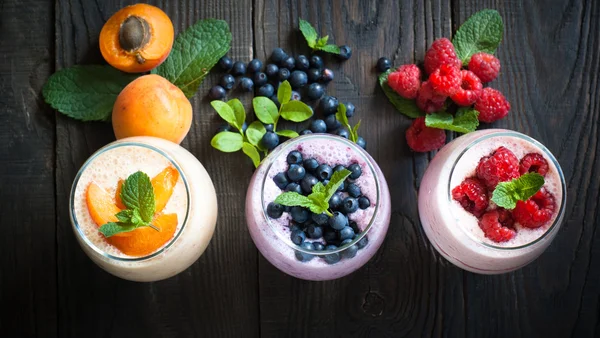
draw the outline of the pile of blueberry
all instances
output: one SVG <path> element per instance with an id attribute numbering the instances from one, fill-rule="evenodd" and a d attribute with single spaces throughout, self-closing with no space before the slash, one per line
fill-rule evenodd
<path id="1" fill-rule="evenodd" d="M 292 242 L 307 250 L 321 251 L 326 250 L 333 250 L 350 243 L 359 235 L 361 231 L 356 222 L 349 219 L 350 215 L 359 209 L 367 209 L 371 204 L 370 200 L 362 194 L 360 187 L 354 183 L 362 174 L 362 170 L 359 164 L 351 164 L 347 168 L 342 165 L 331 166 L 311 158 L 304 159 L 302 153 L 296 150 L 288 154 L 286 160 L 289 165 L 287 171 L 279 173 L 272 179 L 281 190 L 295 192 L 308 196 L 312 191 L 312 187 L 319 182 L 326 185 L 334 172 L 346 169 L 350 171 L 350 175 L 339 188 L 329 201 L 329 207 L 333 212 L 331 217 L 324 214 L 315 214 L 306 208 L 297 206 L 288 207 L 272 202 L 267 205 L 267 215 L 274 219 L 280 218 L 284 212 L 289 213 L 292 219 L 290 226 Z M 360 241 L 338 253 L 327 254 L 322 256 L 326 263 L 335 264 L 343 258 L 353 258 L 359 249 L 365 248 L 369 240 L 365 235 Z M 312 260 L 314 256 L 296 250 L 296 259 L 305 262 Z"/>

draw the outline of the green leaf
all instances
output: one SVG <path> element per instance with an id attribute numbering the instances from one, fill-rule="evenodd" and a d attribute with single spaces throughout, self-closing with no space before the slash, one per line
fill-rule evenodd
<path id="1" fill-rule="evenodd" d="M 282 104 L 288 103 L 291 99 L 292 93 L 292 89 L 290 83 L 286 80 L 280 84 L 278 89 L 277 94 L 278 101 Z"/>
<path id="2" fill-rule="evenodd" d="M 303 102 L 301 101 L 294 100 L 281 105 L 281 115 L 284 119 L 295 122 L 301 122 L 305 121 L 310 118 L 314 114 L 311 108 Z"/>
<path id="3" fill-rule="evenodd" d="M 299 27 L 310 48 L 314 48 L 318 36 L 316 31 L 309 22 L 302 19 L 299 19 Z"/>
<path id="4" fill-rule="evenodd" d="M 320 49 L 326 45 L 328 41 L 329 37 L 327 34 L 326 36 L 319 38 L 316 43 L 315 47 L 316 49 Z"/>
<path id="5" fill-rule="evenodd" d="M 527 173 L 508 182 L 500 182 L 498 184 L 493 192 L 492 201 L 499 206 L 510 210 L 515 208 L 517 201 L 525 201 L 538 192 L 545 182 L 544 177 L 537 173 Z"/>
<path id="6" fill-rule="evenodd" d="M 326 189 L 322 182 L 318 182 L 318 183 L 314 185 L 312 189 L 312 193 L 320 193 L 325 194 L 326 190 Z"/>
<path id="7" fill-rule="evenodd" d="M 419 109 L 416 105 L 416 101 L 412 100 L 406 99 L 397 94 L 387 83 L 387 79 L 388 75 L 393 71 L 391 69 L 379 75 L 379 82 L 382 89 L 388 98 L 390 102 L 394 105 L 397 111 L 411 118 L 415 118 L 425 116 L 425 113 Z"/>
<path id="8" fill-rule="evenodd" d="M 299 136 L 299 135 L 296 131 L 290 130 L 280 130 L 276 131 L 276 133 L 277 135 L 289 138 L 294 138 Z"/>
<path id="9" fill-rule="evenodd" d="M 256 96 L 258 97 L 254 97 L 252 101 L 255 114 L 258 119 L 265 124 L 274 124 L 277 120 L 279 116 L 279 112 L 276 105 L 273 101 L 266 97 L 260 96 Z"/>
<path id="10" fill-rule="evenodd" d="M 315 204 L 306 196 L 299 194 L 296 192 L 284 192 L 277 197 L 273 202 L 286 206 L 298 206 L 305 207 L 309 208 Z"/>
<path id="11" fill-rule="evenodd" d="M 430 127 L 455 131 L 461 133 L 468 133 L 476 130 L 476 129 L 479 124 L 478 117 L 478 113 L 475 109 L 464 107 L 458 110 L 455 118 L 453 115 L 446 112 L 442 112 L 427 114 L 425 121 L 426 125 Z"/>
<path id="12" fill-rule="evenodd" d="M 499 13 L 495 10 L 490 9 L 486 9 L 472 15 L 469 19 L 462 24 L 454 36 L 452 41 L 457 55 L 464 65 L 468 65 L 472 55 L 479 52 L 494 54 L 503 37 L 503 30 L 504 28 L 502 19 Z"/>
<path id="13" fill-rule="evenodd" d="M 238 133 L 224 131 L 217 134 L 212 138 L 211 143 L 212 147 L 223 152 L 235 152 L 241 149 L 243 145 L 243 136 Z"/>
<path id="14" fill-rule="evenodd" d="M 119 233 L 127 232 L 132 231 L 138 228 L 138 226 L 137 225 L 118 222 L 110 222 L 103 225 L 99 228 L 99 231 L 107 238 Z"/>
<path id="15" fill-rule="evenodd" d="M 151 72 L 162 76 L 180 88 L 188 98 L 192 97 L 196 92 L 200 84 L 212 68 L 218 61 L 221 57 L 225 55 L 230 48 L 232 36 L 226 21 L 214 19 L 198 20 L 194 25 L 178 35 L 174 42 L 169 57 Z"/>
<path id="16" fill-rule="evenodd" d="M 266 132 L 266 130 L 263 124 L 259 121 L 253 121 L 248 127 L 246 131 L 246 136 L 251 145 L 258 146 L 260 141 Z"/>
<path id="17" fill-rule="evenodd" d="M 320 214 L 326 211 L 329 207 L 329 205 L 327 201 L 325 201 L 325 195 L 322 193 L 312 193 L 307 197 L 313 202 L 313 206 L 309 207 L 310 211 L 316 214 Z"/>
<path id="18" fill-rule="evenodd" d="M 119 222 L 126 223 L 132 223 L 131 221 L 133 214 L 133 210 L 131 209 L 124 209 L 126 210 L 122 210 L 116 214 L 115 215 Z"/>
<path id="19" fill-rule="evenodd" d="M 150 221 L 146 222 L 143 219 L 140 213 L 139 209 L 135 208 L 137 209 L 133 209 L 131 220 L 131 223 L 135 225 L 145 225 L 149 224 Z"/>
<path id="20" fill-rule="evenodd" d="M 244 123 L 246 119 L 246 115 L 245 110 L 243 105 L 239 99 L 232 99 L 226 103 L 230 106 L 234 113 L 236 124 L 233 125 L 239 129 L 237 130 L 241 130 Z"/>
<path id="21" fill-rule="evenodd" d="M 260 156 L 255 146 L 247 142 L 243 142 L 242 149 L 245 155 L 246 154 L 251 159 L 256 169 L 259 166 L 261 161 Z"/>
<path id="22" fill-rule="evenodd" d="M 106 121 L 110 120 L 114 104 L 118 95 L 126 85 L 139 76 L 135 74 L 126 74 L 109 66 L 91 65 L 75 66 L 62 69 L 51 75 L 42 90 L 43 97 L 48 104 L 63 114 L 75 119 L 85 121 Z"/>
<path id="23" fill-rule="evenodd" d="M 319 48 L 318 49 L 325 52 L 335 54 L 340 54 L 340 50 L 339 46 L 331 44 L 327 44 L 329 45 L 325 45 Z"/>
<path id="24" fill-rule="evenodd" d="M 132 223 L 136 223 L 133 218 L 140 218 L 143 222 L 150 223 L 154 215 L 156 203 L 152 184 L 148 175 L 140 171 L 137 171 L 129 176 L 123 183 L 120 196 L 123 203 L 129 209 L 137 209 L 138 213 L 136 216 L 135 211 L 131 215 Z"/>
<path id="25" fill-rule="evenodd" d="M 363 120 L 359 120 L 357 124 L 353 127 L 350 133 L 352 138 L 352 141 L 356 143 L 358 139 L 359 135 L 358 134 L 358 130 L 361 124 L 361 121 Z"/>
<path id="26" fill-rule="evenodd" d="M 219 100 L 211 100 L 211 105 L 222 119 L 229 123 L 231 125 L 239 129 L 241 128 L 241 125 L 238 125 L 237 120 L 235 113 L 233 109 L 229 104 Z"/>
<path id="27" fill-rule="evenodd" d="M 346 108 L 344 104 L 343 103 L 339 103 L 338 108 L 336 114 L 336 119 L 342 123 L 342 125 L 346 126 L 350 130 L 349 123 L 346 113 Z"/>
<path id="28" fill-rule="evenodd" d="M 350 176 L 351 172 L 346 169 L 345 169 L 338 171 L 334 172 L 329 182 L 325 187 L 326 192 L 325 197 L 325 201 L 328 202 L 329 200 L 337 190 L 341 184 L 345 181 L 346 178 Z"/>

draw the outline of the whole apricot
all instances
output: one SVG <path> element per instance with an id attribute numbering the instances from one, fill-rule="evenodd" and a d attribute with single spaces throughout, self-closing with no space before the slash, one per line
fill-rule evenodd
<path id="1" fill-rule="evenodd" d="M 125 7 L 116 13 L 106 22 L 101 31 L 99 41 L 101 53 L 106 61 L 115 68 L 129 73 L 146 72 L 156 67 L 166 59 L 170 52 L 174 38 L 174 30 L 172 22 L 162 10 L 154 6 L 145 4 L 138 4 Z"/>
<path id="2" fill-rule="evenodd" d="M 193 116 L 191 103 L 180 89 L 164 78 L 155 74 L 148 74 L 140 77 L 128 84 L 119 94 L 113 107 L 112 118 L 113 129 L 117 139 L 135 136 L 152 136 L 162 138 L 179 144 L 186 136 L 190 128 Z"/>

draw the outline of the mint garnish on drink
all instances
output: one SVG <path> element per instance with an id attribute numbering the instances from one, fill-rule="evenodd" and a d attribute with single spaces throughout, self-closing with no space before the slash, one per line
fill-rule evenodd
<path id="1" fill-rule="evenodd" d="M 494 191 L 491 200 L 498 206 L 511 210 L 515 208 L 518 201 L 526 201 L 538 192 L 545 182 L 544 177 L 537 173 L 528 173 L 517 178 L 507 182 L 499 182 Z"/>

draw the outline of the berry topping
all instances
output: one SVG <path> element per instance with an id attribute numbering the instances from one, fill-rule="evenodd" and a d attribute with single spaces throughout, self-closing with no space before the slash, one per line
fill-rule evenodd
<path id="1" fill-rule="evenodd" d="M 424 81 L 421 85 L 418 92 L 416 100 L 417 107 L 427 113 L 432 113 L 437 111 L 443 108 L 446 98 L 446 96 L 435 93 L 432 86 L 429 81 Z"/>
<path id="2" fill-rule="evenodd" d="M 414 64 L 410 64 L 408 65 L 404 65 L 400 67 L 394 72 L 393 72 L 388 75 L 388 85 L 401 96 L 407 99 L 415 99 L 419 90 L 421 83 L 421 72 L 419 68 Z"/>
<path id="3" fill-rule="evenodd" d="M 349 195 L 350 196 L 356 198 L 360 197 L 362 193 L 361 194 L 361 190 L 359 186 L 353 183 L 349 183 L 345 190 Z"/>
<path id="4" fill-rule="evenodd" d="M 519 162 L 516 156 L 508 149 L 504 147 L 498 147 L 491 155 L 483 157 L 480 161 L 476 169 L 477 177 L 483 181 L 490 190 L 494 189 L 499 182 L 509 181 L 520 176 L 519 173 Z"/>
<path id="5" fill-rule="evenodd" d="M 360 196 L 358 200 L 360 210 L 361 209 L 367 209 L 370 205 L 370 200 L 365 196 Z"/>
<path id="6" fill-rule="evenodd" d="M 349 177 L 349 178 L 354 180 L 359 178 L 362 174 L 362 170 L 359 164 L 355 163 L 350 165 L 349 165 L 347 169 L 352 172 L 351 173 Z"/>
<path id="7" fill-rule="evenodd" d="M 306 172 L 304 167 L 300 165 L 296 164 L 291 164 L 287 172 L 288 179 L 294 182 L 298 182 L 304 178 Z"/>
<path id="8" fill-rule="evenodd" d="M 286 160 L 288 164 L 301 164 L 303 160 L 302 154 L 298 151 L 292 151 L 287 155 Z"/>
<path id="9" fill-rule="evenodd" d="M 480 97 L 476 102 L 474 107 L 479 113 L 479 121 L 490 123 L 500 119 L 506 116 L 510 109 L 510 104 L 502 94 L 500 91 L 487 87 L 484 88 Z"/>
<path id="10" fill-rule="evenodd" d="M 461 65 L 461 62 L 456 55 L 454 48 L 451 42 L 446 38 L 441 38 L 435 41 L 434 41 L 429 50 L 426 51 L 424 62 L 424 67 L 427 73 L 430 74 L 434 72 L 439 67 L 444 64 L 454 65 L 456 67 L 460 69 Z"/>
<path id="11" fill-rule="evenodd" d="M 462 82 L 459 89 L 456 93 L 451 96 L 451 98 L 454 102 L 460 106 L 470 106 L 475 103 L 480 96 L 483 88 L 481 80 L 472 72 L 467 70 L 462 70 L 461 72 Z"/>
<path id="12" fill-rule="evenodd" d="M 352 239 L 355 235 L 354 230 L 349 226 L 345 226 L 347 227 L 342 228 L 339 233 L 339 238 L 342 242 L 343 241 L 347 239 Z"/>
<path id="13" fill-rule="evenodd" d="M 431 128 L 426 126 L 424 117 L 419 117 L 413 121 L 412 125 L 406 130 L 406 139 L 409 146 L 412 150 L 419 152 L 426 152 L 440 148 L 445 144 L 446 136 L 444 129 Z"/>
<path id="14" fill-rule="evenodd" d="M 487 208 L 489 203 L 488 201 L 487 190 L 483 182 L 476 178 L 466 178 L 463 182 L 452 190 L 452 198 L 458 202 L 464 209 L 477 217 L 481 216 Z"/>
<path id="15" fill-rule="evenodd" d="M 547 162 L 545 158 L 541 154 L 535 153 L 529 153 L 522 158 L 520 162 L 519 171 L 521 175 L 530 172 L 536 172 L 544 177 L 548 171 L 549 167 Z"/>
<path id="16" fill-rule="evenodd" d="M 548 222 L 551 218 L 555 209 L 555 201 L 553 195 L 542 187 L 536 194 L 526 201 L 517 201 L 515 209 L 513 209 L 512 214 L 515 220 L 523 226 L 530 228 L 537 228 Z"/>
<path id="17" fill-rule="evenodd" d="M 480 79 L 484 83 L 489 82 L 493 80 L 497 77 L 500 70 L 500 63 L 498 59 L 493 55 L 482 52 L 473 55 L 468 65 L 469 70 L 476 74 Z"/>
<path id="18" fill-rule="evenodd" d="M 280 217 L 283 213 L 285 209 L 283 205 L 273 202 L 272 202 L 268 204 L 267 209 L 267 215 L 272 218 L 276 219 Z"/>
<path id="19" fill-rule="evenodd" d="M 349 214 L 353 213 L 357 211 L 359 206 L 358 203 L 357 199 L 349 196 L 345 198 L 342 202 L 342 210 L 345 214 Z"/>
<path id="20" fill-rule="evenodd" d="M 443 64 L 430 75 L 429 79 L 429 83 L 431 83 L 433 90 L 438 94 L 446 96 L 450 96 L 455 94 L 461 88 L 462 78 L 460 68 L 454 66 L 450 64 Z"/>
<path id="21" fill-rule="evenodd" d="M 328 222 L 329 226 L 335 230 L 340 230 L 347 226 L 348 226 L 348 220 L 347 216 L 342 213 L 338 211 L 335 211 L 331 217 L 330 217 Z"/>
<path id="22" fill-rule="evenodd" d="M 495 209 L 484 214 L 479 222 L 479 225 L 483 231 L 486 237 L 495 242 L 505 242 L 511 240 L 516 234 L 512 227 L 514 223 L 512 216 L 508 210 L 504 209 Z"/>

